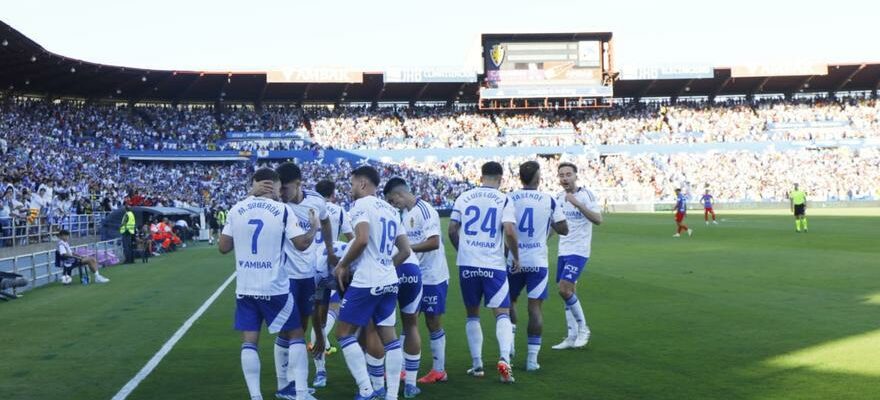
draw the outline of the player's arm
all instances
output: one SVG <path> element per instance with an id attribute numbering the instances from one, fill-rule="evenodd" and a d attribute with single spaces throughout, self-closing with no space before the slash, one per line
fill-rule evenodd
<path id="1" fill-rule="evenodd" d="M 404 234 L 399 234 L 395 240 L 395 244 L 398 250 L 392 259 L 394 265 L 398 266 L 402 264 L 409 258 L 412 253 L 412 251 L 408 241 L 408 237 Z"/>
<path id="2" fill-rule="evenodd" d="M 567 220 L 561 220 L 563 221 L 553 222 L 552 227 L 555 232 L 560 235 L 563 236 L 567 235 L 569 232 L 569 228 L 567 222 Z"/>
<path id="3" fill-rule="evenodd" d="M 453 247 L 458 251 L 459 245 L 459 239 L 460 223 L 457 221 L 450 221 L 448 225 L 448 236 Z"/>
<path id="4" fill-rule="evenodd" d="M 588 208 L 585 204 L 581 202 L 571 193 L 566 193 L 566 200 L 587 218 L 591 222 L 595 225 L 601 225 L 603 220 L 601 213 L 597 211 L 593 211 Z"/>
<path id="5" fill-rule="evenodd" d="M 234 243 L 232 235 L 232 230 L 231 223 L 227 223 L 223 228 L 220 236 L 218 242 L 218 249 L 221 254 L 226 254 L 231 251 L 232 251 L 234 247 Z"/>
<path id="6" fill-rule="evenodd" d="M 348 213 L 344 210 L 341 210 L 342 216 L 342 222 L 339 229 L 342 233 L 343 237 L 345 237 L 347 242 L 350 242 L 354 236 L 353 231 L 349 217 Z M 336 238 L 333 239 L 336 240 Z"/>
<path id="7" fill-rule="evenodd" d="M 345 280 L 349 274 L 351 264 L 362 255 L 368 243 L 369 233 L 369 223 L 365 221 L 358 223 L 355 227 L 355 236 L 349 244 L 348 250 L 344 257 L 339 262 L 335 270 L 336 275 L 341 292 L 345 290 Z"/>
<path id="8" fill-rule="evenodd" d="M 566 218 L 562 210 L 558 205 L 555 200 L 551 200 L 551 223 L 552 230 L 563 237 L 569 233 L 569 229 Z"/>
<path id="9" fill-rule="evenodd" d="M 440 243 L 440 239 L 439 235 L 435 235 L 428 237 L 425 241 L 418 243 L 410 245 L 412 251 L 417 253 L 421 253 L 428 252 L 439 249 Z"/>
<path id="10" fill-rule="evenodd" d="M 331 241 L 326 238 L 331 238 L 332 234 L 332 226 L 329 218 L 325 218 L 320 221 L 322 237 L 325 238 L 324 242 L 328 257 L 327 256 L 328 270 L 329 270 L 337 264 L 339 260 L 334 251 L 333 246 L 333 242 L 337 239 L 333 237 Z"/>
<path id="11" fill-rule="evenodd" d="M 440 245 L 440 233 L 441 235 L 439 217 L 432 215 L 423 228 L 425 233 L 426 239 L 419 243 L 411 244 L 412 251 L 418 253 L 424 253 L 439 249 Z"/>
<path id="12" fill-rule="evenodd" d="M 450 221 L 447 228 L 447 233 L 450 241 L 457 252 L 459 248 L 460 230 L 461 226 L 460 221 L 462 213 L 462 206 L 458 199 L 454 204 L 453 209 L 450 215 Z"/>
<path id="13" fill-rule="evenodd" d="M 518 235 L 516 225 L 510 222 L 505 222 L 503 225 L 505 243 L 507 250 L 510 254 L 512 259 L 512 271 L 515 272 L 519 270 Z"/>
<path id="14" fill-rule="evenodd" d="M 504 233 L 504 241 L 511 258 L 512 263 L 511 270 L 513 272 L 518 272 L 520 268 L 519 261 L 519 256 L 518 237 L 514 203 L 508 201 L 504 206 L 501 213 L 501 220 Z"/>
<path id="15" fill-rule="evenodd" d="M 225 234 L 221 234 L 219 240 L 218 245 L 218 249 L 221 254 L 226 254 L 234 249 L 234 245 L 233 238 Z"/>
<path id="16" fill-rule="evenodd" d="M 300 251 L 304 251 L 307 250 L 314 240 L 316 234 L 318 230 L 319 222 L 316 215 L 315 216 L 314 210 L 310 210 L 309 218 L 310 218 L 309 230 L 302 235 L 296 236 L 291 240 L 295 248 Z M 332 245 L 331 247 L 331 253 L 332 251 Z"/>

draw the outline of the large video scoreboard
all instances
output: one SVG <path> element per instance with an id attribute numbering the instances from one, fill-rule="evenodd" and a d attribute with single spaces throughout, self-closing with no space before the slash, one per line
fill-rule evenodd
<path id="1" fill-rule="evenodd" d="M 484 66 L 484 78 L 481 99 L 555 98 L 609 97 L 613 95 L 610 71 L 612 67 L 611 33 L 577 33 L 569 34 L 482 34 L 482 46 Z"/>

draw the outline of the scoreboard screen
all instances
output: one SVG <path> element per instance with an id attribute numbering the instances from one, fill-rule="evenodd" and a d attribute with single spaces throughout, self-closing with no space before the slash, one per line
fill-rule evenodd
<path id="1" fill-rule="evenodd" d="M 612 85 L 605 85 L 606 67 L 607 41 L 599 35 L 582 34 L 558 35 L 522 34 L 524 35 L 483 35 L 484 85 L 480 95 L 484 98 L 532 98 L 563 97 L 603 97 L 612 95 Z M 557 39 L 553 36 L 566 36 L 565 40 Z"/>

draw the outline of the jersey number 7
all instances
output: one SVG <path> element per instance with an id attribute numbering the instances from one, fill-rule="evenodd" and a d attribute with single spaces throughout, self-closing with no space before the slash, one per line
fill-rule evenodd
<path id="1" fill-rule="evenodd" d="M 251 250 L 252 254 L 257 254 L 258 250 L 257 243 L 258 245 L 258 239 L 261 231 L 264 225 L 263 221 L 258 219 L 252 219 L 248 221 L 248 225 L 255 225 L 256 227 L 253 234 L 252 239 L 252 243 Z"/>

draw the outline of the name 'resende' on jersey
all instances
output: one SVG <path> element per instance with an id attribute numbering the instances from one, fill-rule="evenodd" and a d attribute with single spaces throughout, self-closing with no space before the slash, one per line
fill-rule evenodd
<path id="1" fill-rule="evenodd" d="M 553 223 L 563 221 L 567 218 L 552 195 L 544 193 L 531 189 L 520 189 L 507 195 L 514 206 L 517 223 L 520 266 L 525 267 L 533 267 L 548 268 L 548 250 L 547 241 Z"/>
<path id="2" fill-rule="evenodd" d="M 580 211 L 565 199 L 567 193 L 563 191 L 557 195 L 557 200 L 567 220 L 569 231 L 568 235 L 560 236 L 559 242 L 558 253 L 560 256 L 567 255 L 575 255 L 590 258 L 593 223 L 586 218 Z M 597 198 L 593 192 L 588 189 L 581 187 L 574 195 L 578 201 L 585 205 L 588 210 L 599 213 L 601 209 Z"/>
<path id="3" fill-rule="evenodd" d="M 397 237 L 406 235 L 406 229 L 400 222 L 400 218 L 396 209 L 386 202 L 373 196 L 368 196 L 356 200 L 350 211 L 352 225 L 356 229 L 359 224 L 366 222 L 369 226 L 368 243 L 364 251 L 357 260 L 358 266 L 350 286 L 354 287 L 369 288 L 380 287 L 394 284 L 398 282 L 396 269 L 392 261 Z"/>
<path id="4" fill-rule="evenodd" d="M 465 266 L 505 270 L 503 222 L 516 224 L 514 208 L 505 194 L 496 189 L 487 187 L 477 187 L 463 193 L 456 199 L 450 219 L 461 224 L 457 257 L 457 265 Z"/>
<path id="5" fill-rule="evenodd" d="M 433 207 L 419 199 L 411 210 L 404 211 L 402 216 L 403 222 L 406 226 L 408 239 L 411 245 L 423 242 L 434 235 L 438 236 L 439 242 L 439 248 L 428 252 L 415 253 L 419 261 L 423 284 L 434 285 L 447 281 L 449 277 L 449 273 L 441 231 L 439 215 Z"/>
<path id="6" fill-rule="evenodd" d="M 226 224 L 223 228 L 222 234 L 233 238 L 237 274 L 236 291 L 237 295 L 260 296 L 270 296 L 288 294 L 290 285 L 288 275 L 284 265 L 284 255 L 283 246 L 289 244 L 291 238 L 299 236 L 305 233 L 296 223 L 296 219 L 284 204 L 267 198 L 250 196 L 234 205 L 228 213 Z"/>
<path id="7" fill-rule="evenodd" d="M 304 251 L 300 251 L 295 248 L 292 243 L 285 244 L 285 251 L 287 258 L 286 268 L 291 279 L 300 279 L 313 278 L 316 273 L 316 250 L 317 246 L 314 242 Z M 316 192 L 309 190 L 303 190 L 303 199 L 299 204 L 293 203 L 287 203 L 287 206 L 295 218 L 297 224 L 305 233 L 311 229 L 310 212 L 314 211 L 320 221 L 327 218 L 326 200 Z"/>

